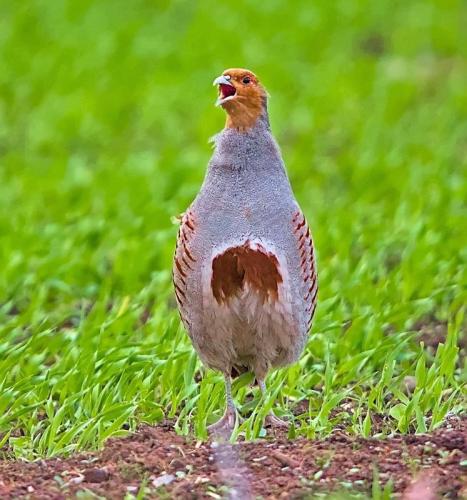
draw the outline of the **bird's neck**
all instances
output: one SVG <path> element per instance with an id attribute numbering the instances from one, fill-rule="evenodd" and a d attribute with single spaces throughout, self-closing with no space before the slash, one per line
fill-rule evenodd
<path id="1" fill-rule="evenodd" d="M 240 131 L 236 129 L 226 127 L 218 134 L 211 139 L 215 145 L 215 150 L 209 166 L 209 172 L 218 171 L 251 171 L 258 172 L 264 169 L 270 172 L 274 165 L 277 165 L 279 169 L 283 169 L 283 164 L 279 148 L 271 133 L 266 114 L 262 119 L 257 120 L 254 126 L 245 131 Z"/>
<path id="2" fill-rule="evenodd" d="M 227 129 L 233 129 L 243 133 L 259 126 L 268 129 L 270 128 L 266 96 L 260 100 L 249 102 L 245 104 L 240 101 L 232 103 L 232 105 L 226 105 L 225 110 L 226 108 L 227 115 L 225 127 Z"/>

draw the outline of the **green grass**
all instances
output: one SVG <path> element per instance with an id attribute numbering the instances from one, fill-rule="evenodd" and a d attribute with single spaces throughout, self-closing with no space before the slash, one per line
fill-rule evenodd
<path id="1" fill-rule="evenodd" d="M 216 94 L 210 83 L 225 67 L 246 66 L 258 73 L 269 90 L 272 127 L 280 143 L 295 192 L 309 220 L 317 248 L 320 284 L 319 305 L 309 344 L 298 365 L 270 374 L 267 404 L 258 407 L 259 396 L 244 376 L 234 384 L 235 398 L 249 417 L 239 430 L 249 438 L 262 434 L 261 418 L 271 405 L 279 415 L 289 416 L 299 401 L 310 400 L 289 433 L 314 438 L 328 435 L 339 422 L 350 432 L 365 436 L 428 431 L 440 425 L 447 413 L 462 411 L 465 377 L 457 343 L 465 328 L 466 278 L 467 56 L 466 3 L 454 0 L 311 2 L 201 2 L 46 1 L 0 2 L 0 444 L 9 443 L 9 455 L 30 458 L 60 454 L 101 446 L 107 437 L 122 435 L 142 422 L 156 423 L 165 417 L 175 419 L 178 431 L 205 438 L 205 427 L 223 412 L 223 385 L 219 374 L 203 370 L 181 326 L 171 290 L 171 262 L 177 228 L 170 219 L 184 210 L 195 196 L 211 153 L 208 139 L 224 125 L 223 112 L 213 106 Z M 422 345 L 413 325 L 422 319 L 448 322 L 447 338 L 434 353 Z M 401 385 L 405 376 L 417 377 L 415 392 L 407 396 Z"/>

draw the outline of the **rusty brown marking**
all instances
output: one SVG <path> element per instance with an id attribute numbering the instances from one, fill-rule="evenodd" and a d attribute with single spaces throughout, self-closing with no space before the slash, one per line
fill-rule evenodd
<path id="1" fill-rule="evenodd" d="M 186 298 L 186 282 L 189 272 L 193 270 L 192 263 L 196 260 L 190 252 L 188 246 L 193 236 L 196 224 L 191 212 L 187 211 L 182 217 L 178 233 L 174 258 L 173 279 L 176 299 L 179 306 L 180 317 L 188 329 L 192 326 L 186 317 L 186 313 L 184 309 Z"/>
<path id="2" fill-rule="evenodd" d="M 212 271 L 211 286 L 214 296 L 218 303 L 226 303 L 231 298 L 239 293 L 247 284 L 258 293 L 264 303 L 269 297 L 273 300 L 278 300 L 278 286 L 283 280 L 279 270 L 279 263 L 277 257 L 260 246 L 255 249 L 251 248 L 249 240 L 241 246 L 230 248 L 214 258 L 212 262 Z"/>
<path id="3" fill-rule="evenodd" d="M 186 278 L 186 274 L 183 269 L 178 259 L 176 257 L 175 260 L 175 264 L 180 274 L 183 278 Z"/>
<path id="4" fill-rule="evenodd" d="M 301 228 L 305 226 L 306 222 L 306 220 L 304 216 L 302 220 L 299 224 L 298 223 L 295 229 L 296 232 L 298 232 Z"/>
<path id="5" fill-rule="evenodd" d="M 303 239 L 298 240 L 301 242 L 298 248 L 300 252 L 305 251 L 305 240 Z"/>
<path id="6" fill-rule="evenodd" d="M 191 217 L 190 219 L 191 213 L 186 215 L 184 220 L 180 228 L 180 234 L 178 239 L 181 243 L 183 247 L 182 251 L 184 255 L 183 254 L 182 260 L 191 271 L 192 268 L 186 261 L 184 258 L 185 254 L 187 258 L 193 262 L 197 261 L 192 255 L 188 249 L 188 244 L 194 232 L 195 225 Z M 190 230 L 190 234 L 187 235 L 184 228 L 188 228 Z"/>
<path id="7" fill-rule="evenodd" d="M 186 299 L 186 296 L 182 289 L 177 285 L 179 284 L 174 283 L 175 288 L 176 292 L 177 290 L 183 298 Z"/>
<path id="8" fill-rule="evenodd" d="M 308 291 L 304 296 L 304 300 L 308 305 L 305 310 L 309 314 L 308 325 L 310 327 L 316 306 L 316 299 L 318 288 L 316 276 L 314 257 L 314 251 L 313 244 L 309 228 L 305 216 L 300 212 L 296 212 L 292 218 L 293 230 L 297 240 L 297 247 L 299 252 L 303 281 L 308 287 Z"/>
<path id="9" fill-rule="evenodd" d="M 316 308 L 317 303 L 315 302 L 317 301 L 313 301 L 310 305 L 310 307 L 307 307 L 306 310 L 311 316 L 310 319 L 310 322 L 312 318 Z"/>
<path id="10" fill-rule="evenodd" d="M 175 291 L 175 293 L 177 301 L 180 306 L 183 306 L 183 302 L 179 296 L 179 293 L 176 288 Z"/>
<path id="11" fill-rule="evenodd" d="M 183 246 L 185 254 L 192 262 L 195 262 L 196 260 L 189 251 L 185 243 L 186 242 L 183 242 Z"/>
<path id="12" fill-rule="evenodd" d="M 189 264 L 187 260 L 185 259 L 185 255 L 182 255 L 182 261 L 185 266 L 190 270 L 194 270 L 193 269 Z"/>
<path id="13" fill-rule="evenodd" d="M 183 302 L 179 300 L 178 295 L 177 298 L 179 305 L 179 315 L 183 323 L 187 329 L 188 330 L 188 334 L 190 335 L 191 323 L 187 318 L 186 315 L 186 311 L 184 310 L 184 306 Z"/>
<path id="14" fill-rule="evenodd" d="M 186 221 L 185 222 L 187 227 L 192 231 L 194 230 L 194 226 L 192 220 L 189 220 L 191 219 L 187 217 Z"/>
<path id="15" fill-rule="evenodd" d="M 309 291 L 311 294 L 311 292 L 315 286 L 316 282 L 316 276 L 312 276 L 310 288 L 309 286 Z"/>

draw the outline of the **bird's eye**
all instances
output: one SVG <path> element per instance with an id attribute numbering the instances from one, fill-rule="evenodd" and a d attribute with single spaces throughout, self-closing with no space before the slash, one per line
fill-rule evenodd
<path id="1" fill-rule="evenodd" d="M 249 84 L 251 80 L 250 77 L 247 76 L 243 78 L 242 82 L 245 84 Z"/>

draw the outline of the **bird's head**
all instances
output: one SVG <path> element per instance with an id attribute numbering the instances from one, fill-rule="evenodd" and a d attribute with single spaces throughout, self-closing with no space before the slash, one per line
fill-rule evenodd
<path id="1" fill-rule="evenodd" d="M 228 114 L 226 127 L 233 128 L 244 131 L 252 127 L 262 115 L 267 120 L 267 92 L 261 84 L 255 74 L 245 69 L 235 68 L 225 70 L 222 75 L 216 78 L 213 84 L 218 86 L 219 90 L 219 95 L 216 104 L 222 106 Z"/>

